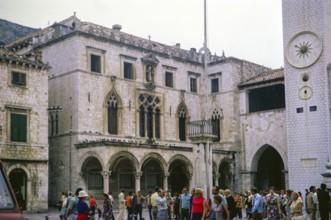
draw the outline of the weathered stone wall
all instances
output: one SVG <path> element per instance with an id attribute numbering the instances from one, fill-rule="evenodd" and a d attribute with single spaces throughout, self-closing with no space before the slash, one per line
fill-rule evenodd
<path id="1" fill-rule="evenodd" d="M 45 211 L 48 207 L 47 203 L 48 193 L 48 124 L 48 80 L 47 71 L 32 67 L 27 66 L 23 67 L 18 63 L 10 65 L 3 61 L 0 65 L 0 89 L 1 93 L 0 106 L 0 121 L 1 125 L 0 140 L 0 158 L 4 163 L 5 168 L 8 176 L 15 168 L 21 170 L 25 173 L 27 182 L 23 187 L 26 192 L 25 197 L 27 210 L 32 211 Z M 12 142 L 10 136 L 10 118 L 11 112 L 18 112 L 27 115 L 27 142 Z M 26 86 L 11 85 L 11 71 L 18 71 L 26 74 Z"/>
<path id="2" fill-rule="evenodd" d="M 329 91 L 330 87 L 327 74 L 327 66 L 330 62 L 331 50 L 330 39 L 331 33 L 330 29 L 331 25 L 330 21 L 330 1 L 308 1 L 283 1 L 283 25 L 284 50 L 285 52 L 291 38 L 295 35 L 300 32 L 309 30 L 317 34 L 321 39 L 323 43 L 323 51 L 316 63 L 309 67 L 301 69 L 296 68 L 290 65 L 285 58 L 285 65 L 286 113 L 288 148 L 289 186 L 292 190 L 303 191 L 307 186 L 314 185 L 318 186 L 323 181 L 321 173 L 325 171 L 325 164 L 330 154 L 330 98 Z M 300 99 L 298 90 L 304 86 L 308 86 L 312 88 L 313 96 L 309 99 Z M 309 79 L 306 83 L 301 79 L 304 73 L 308 74 Z M 316 106 L 318 111 L 310 112 L 310 106 Z M 297 113 L 297 108 L 303 108 L 303 113 Z"/>

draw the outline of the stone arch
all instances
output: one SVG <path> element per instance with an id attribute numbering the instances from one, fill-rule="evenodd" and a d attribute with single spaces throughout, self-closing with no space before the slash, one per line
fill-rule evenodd
<path id="1" fill-rule="evenodd" d="M 79 160 L 78 159 L 78 164 L 76 168 L 77 169 L 77 173 L 81 172 L 83 168 L 83 166 L 85 162 L 89 157 L 93 157 L 97 158 L 100 163 L 102 167 L 102 170 L 105 170 L 106 166 L 105 168 L 104 162 L 101 157 L 97 153 L 92 151 L 89 151 L 87 152 L 81 156 Z"/>
<path id="2" fill-rule="evenodd" d="M 278 143 L 267 137 L 264 137 L 264 142 L 258 142 L 256 146 L 260 146 L 253 151 L 254 155 L 251 160 L 251 163 L 248 159 L 246 165 L 248 170 L 256 171 L 257 169 L 257 164 L 258 160 L 263 152 L 267 146 L 272 146 L 279 154 L 284 164 L 284 169 L 287 170 L 288 170 L 288 162 L 287 153 L 284 148 L 279 145 Z"/>
<path id="3" fill-rule="evenodd" d="M 111 189 L 115 196 L 119 193 L 121 188 L 123 188 L 128 192 L 130 191 L 135 192 L 137 187 L 136 182 L 136 176 L 140 174 L 140 172 L 138 172 L 139 164 L 139 163 L 137 159 L 132 153 L 125 151 L 120 151 L 112 156 L 109 161 L 107 166 L 111 174 L 109 178 L 109 184 Z"/>
<path id="4" fill-rule="evenodd" d="M 223 118 L 223 109 L 218 105 L 214 103 L 212 106 L 212 107 L 209 112 L 210 118 L 213 119 L 219 119 Z"/>
<path id="5" fill-rule="evenodd" d="M 231 189 L 233 187 L 232 185 L 233 181 L 232 174 L 234 173 L 233 168 L 232 160 L 230 158 L 226 157 L 225 157 L 221 160 L 220 160 L 217 166 L 217 170 L 219 175 L 218 182 L 219 187 L 225 189 L 223 188 L 227 188 Z"/>
<path id="6" fill-rule="evenodd" d="M 190 160 L 185 156 L 181 154 L 177 154 L 173 156 L 169 161 L 167 167 L 168 172 L 171 164 L 172 163 L 176 160 L 183 160 L 181 161 L 185 162 L 186 165 L 191 176 L 193 173 L 193 166 Z"/>
<path id="7" fill-rule="evenodd" d="M 103 189 L 103 179 L 102 172 L 104 168 L 99 158 L 94 155 L 90 154 L 90 156 L 87 156 L 83 162 L 80 173 L 79 173 L 82 178 L 84 182 L 85 187 L 88 191 L 95 190 L 96 193 L 97 191 L 100 195 Z"/>
<path id="8" fill-rule="evenodd" d="M 285 176 L 284 171 L 286 170 L 285 165 L 286 163 L 279 152 L 279 148 L 275 148 L 273 145 L 265 144 L 259 148 L 252 159 L 251 164 L 251 171 L 255 174 L 252 178 L 252 183 L 260 189 L 265 189 L 271 186 L 273 186 L 279 189 L 281 188 L 285 188 Z"/>
<path id="9" fill-rule="evenodd" d="M 142 158 L 138 168 L 137 171 L 141 171 L 141 169 L 144 163 L 148 160 L 152 158 L 160 162 L 162 169 L 163 173 L 167 168 L 167 164 L 163 157 L 160 154 L 156 153 L 152 152 L 154 153 L 149 153 L 147 154 Z"/>
<path id="10" fill-rule="evenodd" d="M 107 94 L 105 97 L 104 102 L 105 107 L 107 104 L 108 106 L 108 101 L 114 97 L 117 99 L 118 105 L 121 109 L 123 107 L 123 103 L 122 100 L 115 87 L 113 87 Z"/>
<path id="11" fill-rule="evenodd" d="M 144 156 L 141 161 L 139 169 L 141 176 L 140 181 L 141 191 L 145 194 L 149 191 L 153 190 L 156 186 L 165 187 L 164 182 L 165 174 L 165 170 L 167 166 L 166 161 L 159 154 L 155 153 L 149 153 Z"/>
<path id="12" fill-rule="evenodd" d="M 183 109 L 186 113 L 185 117 L 188 118 L 189 118 L 189 114 L 190 115 L 186 104 L 184 100 L 180 102 L 176 110 L 176 117 L 179 117 L 180 116 L 180 112 L 181 114 Z"/>
<path id="13" fill-rule="evenodd" d="M 18 191 L 22 194 L 23 201 L 22 202 L 22 206 L 23 210 L 30 210 L 32 189 L 31 186 L 31 173 L 28 168 L 20 164 L 16 164 L 14 165 L 9 167 L 6 171 L 7 176 L 9 177 L 9 181 L 12 187 L 15 192 Z M 21 171 L 25 173 L 22 174 Z"/>
<path id="14" fill-rule="evenodd" d="M 112 171 L 118 160 L 118 159 L 123 158 L 125 158 L 130 159 L 130 160 L 134 166 L 136 171 L 138 171 L 140 166 L 139 167 L 139 162 L 135 156 L 131 153 L 126 151 L 120 151 L 112 156 L 109 160 L 107 167 L 108 169 L 106 170 Z"/>
<path id="15" fill-rule="evenodd" d="M 175 192 L 180 193 L 183 187 L 189 187 L 193 172 L 193 166 L 191 162 L 183 155 L 178 154 L 174 156 L 169 160 L 167 169 L 169 176 L 168 180 L 169 182 L 169 188 L 173 194 Z"/>

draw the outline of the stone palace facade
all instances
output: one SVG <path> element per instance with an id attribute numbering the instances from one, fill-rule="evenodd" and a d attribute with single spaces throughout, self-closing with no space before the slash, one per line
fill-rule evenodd
<path id="1" fill-rule="evenodd" d="M 75 15 L 60 22 L 6 45 L 9 49 L 27 57 L 41 53 L 42 61 L 52 67 L 48 72 L 48 89 L 49 185 L 49 200 L 52 205 L 56 203 L 62 191 L 73 190 L 79 186 L 101 198 L 102 193 L 112 191 L 115 197 L 121 188 L 145 193 L 156 186 L 160 186 L 173 192 L 180 192 L 183 186 L 195 187 L 200 186 L 208 190 L 208 185 L 217 185 L 241 192 L 256 186 L 262 189 L 272 186 L 303 191 L 312 184 L 317 185 L 324 180 L 321 175 L 327 158 L 321 155 L 312 158 L 304 155 L 298 159 L 303 167 L 310 165 L 312 174 L 310 181 L 300 185 L 290 178 L 298 167 L 296 160 L 292 160 L 297 151 L 291 151 L 293 134 L 298 130 L 293 121 L 296 116 L 289 117 L 297 107 L 293 107 L 293 99 L 299 97 L 297 89 L 285 91 L 285 86 L 291 88 L 297 83 L 291 81 L 290 65 L 285 59 L 285 68 L 275 70 L 247 61 L 232 57 L 212 55 L 206 58 L 195 47 L 188 50 L 182 49 L 179 44 L 171 46 L 123 32 L 119 24 L 109 28 L 80 20 Z M 299 2 L 285 1 L 283 3 L 284 19 L 284 39 L 287 39 L 287 30 L 291 30 L 292 9 L 300 10 Z M 316 7 L 306 6 L 302 10 L 331 10 L 319 0 Z M 326 47 L 325 54 L 331 54 Z M 34 100 L 36 105 L 40 104 L 39 100 Z M 325 63 L 321 63 L 322 67 L 326 70 Z M 325 149 L 331 148 L 326 144 Z"/>

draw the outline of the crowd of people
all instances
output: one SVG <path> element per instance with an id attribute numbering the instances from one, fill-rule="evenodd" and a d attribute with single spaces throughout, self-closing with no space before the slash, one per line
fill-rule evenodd
<path id="1" fill-rule="evenodd" d="M 330 194 L 325 184 L 321 184 L 320 189 L 313 186 L 306 190 L 305 198 L 300 192 L 294 192 L 290 190 L 276 190 L 273 186 L 266 190 L 259 191 L 254 187 L 249 191 L 242 193 L 235 192 L 233 194 L 230 189 L 224 189 L 214 186 L 209 197 L 201 188 L 193 188 L 190 192 L 187 186 L 183 188 L 181 193 L 174 193 L 173 197 L 169 191 L 156 187 L 153 193 L 151 191 L 145 196 L 139 191 L 136 193 L 129 191 L 125 197 L 126 192 L 123 188 L 118 196 L 118 204 L 119 212 L 115 218 L 113 212 L 114 200 L 111 193 L 103 193 L 103 207 L 99 208 L 93 195 L 88 195 L 82 188 L 78 188 L 73 196 L 65 192 L 62 193 L 60 206 L 59 207 L 61 220 L 93 220 L 97 218 L 107 220 L 139 220 L 145 220 L 142 214 L 143 208 L 147 206 L 150 220 L 231 220 L 235 218 L 240 219 L 255 219 L 260 220 L 264 219 L 273 220 L 283 219 L 290 220 L 303 220 L 308 218 L 312 220 L 320 219 L 323 220 L 329 220 L 330 202 Z"/>

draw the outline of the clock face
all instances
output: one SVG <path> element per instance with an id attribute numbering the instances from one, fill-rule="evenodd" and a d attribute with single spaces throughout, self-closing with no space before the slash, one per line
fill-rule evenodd
<path id="1" fill-rule="evenodd" d="M 317 61 L 320 56 L 322 52 L 322 42 L 320 38 L 314 33 L 309 31 L 305 31 L 297 34 L 290 40 L 286 49 L 286 56 L 289 63 L 293 66 L 299 68 L 303 68 L 308 67 L 315 63 Z"/>

